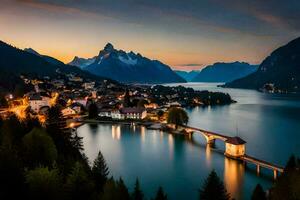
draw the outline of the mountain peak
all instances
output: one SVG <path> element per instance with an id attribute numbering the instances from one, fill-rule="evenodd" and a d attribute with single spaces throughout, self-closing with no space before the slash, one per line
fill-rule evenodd
<path id="1" fill-rule="evenodd" d="M 104 50 L 110 52 L 110 51 L 114 50 L 114 46 L 110 43 L 107 43 L 104 48 Z"/>
<path id="2" fill-rule="evenodd" d="M 40 56 L 40 54 L 38 52 L 31 48 L 26 48 L 23 50 L 29 53 L 31 53 L 35 55 Z"/>

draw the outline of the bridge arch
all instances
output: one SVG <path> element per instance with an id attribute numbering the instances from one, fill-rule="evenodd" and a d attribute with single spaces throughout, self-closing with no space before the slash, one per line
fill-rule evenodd
<path id="1" fill-rule="evenodd" d="M 214 133 L 200 129 L 194 128 L 188 127 L 190 128 L 185 128 L 185 130 L 189 133 L 195 133 L 195 132 L 199 133 L 204 136 L 204 137 L 206 140 L 207 144 L 212 145 L 213 145 L 215 144 L 215 140 L 218 139 L 224 142 L 225 144 L 226 142 L 226 141 L 229 137 Z"/>

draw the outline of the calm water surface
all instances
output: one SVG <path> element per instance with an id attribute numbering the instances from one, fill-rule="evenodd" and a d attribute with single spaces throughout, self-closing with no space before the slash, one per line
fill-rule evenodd
<path id="1" fill-rule="evenodd" d="M 249 165 L 245 168 L 242 164 L 223 156 L 224 144 L 217 140 L 216 149 L 207 148 L 203 136 L 195 133 L 192 138 L 180 136 L 175 136 L 157 131 L 148 130 L 143 127 L 112 125 L 84 125 L 78 129 L 79 136 L 83 136 L 85 152 L 92 163 L 100 149 L 107 160 L 112 175 L 116 178 L 122 177 L 131 188 L 136 178 L 139 177 L 142 187 L 148 198 L 152 197 L 159 185 L 163 186 L 171 199 L 197 199 L 198 190 L 210 171 L 214 169 L 223 180 L 229 192 L 237 199 L 249 199 L 252 191 L 258 182 L 267 188 L 272 184 L 272 171 L 262 169 L 260 175 L 256 175 L 255 166 Z M 291 153 L 300 155 L 300 97 L 292 95 L 280 95 L 260 93 L 252 90 L 230 89 L 217 88 L 216 84 L 188 83 L 183 86 L 201 90 L 207 89 L 213 91 L 220 91 L 229 93 L 238 103 L 227 106 L 223 106 L 189 109 L 190 125 L 232 136 L 237 135 L 247 141 L 246 148 L 246 153 L 252 156 L 272 162 L 283 166 Z"/>

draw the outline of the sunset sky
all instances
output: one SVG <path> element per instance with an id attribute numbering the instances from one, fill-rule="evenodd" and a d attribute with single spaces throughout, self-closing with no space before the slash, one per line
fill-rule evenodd
<path id="1" fill-rule="evenodd" d="M 85 57 L 91 57 L 97 55 L 107 42 L 111 43 L 118 49 L 137 52 L 152 59 L 157 59 L 173 67 L 187 70 L 196 69 L 215 62 L 243 61 L 258 64 L 275 48 L 295 38 L 300 36 L 300 0 L 287 0 L 283 1 L 275 0 L 174 0 L 31 0 L 0 0 L 0 40 L 21 48 L 31 47 L 41 53 L 52 56 L 66 62 L 71 61 L 74 56 Z"/>

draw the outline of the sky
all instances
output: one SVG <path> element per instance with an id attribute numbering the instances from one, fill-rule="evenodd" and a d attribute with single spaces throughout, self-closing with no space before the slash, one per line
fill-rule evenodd
<path id="1" fill-rule="evenodd" d="M 113 44 L 115 48 L 139 53 L 151 59 L 157 59 L 169 65 L 175 69 L 188 70 L 198 69 L 215 62 L 223 62 L 244 61 L 254 64 L 258 64 L 276 48 L 300 36 L 300 0 L 178 0 L 0 0 L 0 40 L 21 48 L 26 48 L 30 47 L 42 54 L 52 56 L 66 63 L 71 61 L 76 56 L 87 58 L 95 56 L 109 42 Z"/>

